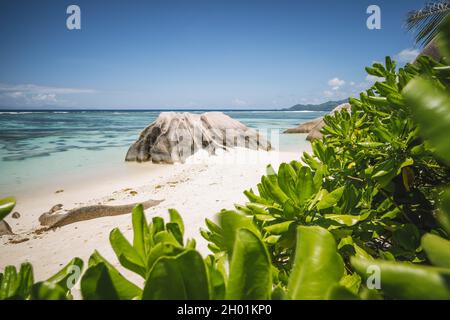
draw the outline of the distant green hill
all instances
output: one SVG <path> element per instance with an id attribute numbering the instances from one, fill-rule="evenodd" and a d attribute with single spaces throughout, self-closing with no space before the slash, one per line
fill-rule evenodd
<path id="1" fill-rule="evenodd" d="M 320 104 L 316 105 L 308 104 L 306 105 L 298 104 L 289 108 L 282 109 L 282 110 L 287 111 L 322 111 L 329 112 L 333 110 L 336 107 L 341 104 L 348 102 L 348 98 L 344 100 L 338 101 L 330 101 Z"/>

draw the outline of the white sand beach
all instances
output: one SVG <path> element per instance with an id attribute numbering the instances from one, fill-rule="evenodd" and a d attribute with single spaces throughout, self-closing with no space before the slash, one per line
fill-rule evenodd
<path id="1" fill-rule="evenodd" d="M 199 228 L 204 227 L 204 218 L 212 218 L 222 209 L 232 209 L 234 203 L 245 203 L 244 190 L 256 186 L 269 163 L 276 168 L 282 162 L 300 159 L 303 150 L 293 153 L 273 151 L 269 152 L 238 149 L 217 156 L 207 157 L 197 154 L 183 164 L 167 165 L 124 163 L 122 167 L 89 176 L 75 177 L 68 173 L 67 177 L 61 177 L 29 192 L 18 195 L 15 211 L 20 212 L 20 219 L 15 219 L 10 216 L 6 219 L 17 236 L 2 236 L 0 244 L 0 271 L 7 265 L 18 265 L 26 261 L 33 263 L 36 280 L 42 280 L 54 273 L 74 257 L 80 257 L 87 263 L 89 257 L 95 249 L 138 284 L 139 277 L 121 268 L 110 246 L 108 238 L 111 230 L 117 227 L 130 239 L 132 239 L 131 214 L 95 219 L 72 224 L 53 230 L 40 233 L 35 231 L 41 227 L 38 220 L 39 216 L 57 204 L 62 204 L 65 210 L 93 204 L 105 204 L 109 205 L 128 204 L 152 199 L 165 201 L 145 211 L 149 222 L 153 216 L 167 217 L 168 208 L 176 208 L 183 216 L 186 230 L 185 237 L 196 239 L 199 251 L 205 255 L 209 253 L 206 241 L 199 235 Z"/>

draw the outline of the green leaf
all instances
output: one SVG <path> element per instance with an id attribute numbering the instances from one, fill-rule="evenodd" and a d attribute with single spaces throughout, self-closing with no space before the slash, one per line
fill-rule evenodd
<path id="1" fill-rule="evenodd" d="M 138 205 L 133 208 L 132 212 L 132 216 L 133 234 L 134 234 L 133 241 L 133 249 L 141 258 L 140 260 L 146 256 L 146 240 L 149 236 L 149 231 L 147 221 L 144 213 L 144 209 L 142 205 Z M 115 235 L 115 236 L 120 238 L 120 235 Z M 118 240 L 120 243 L 124 239 Z M 128 243 L 126 239 L 124 240 Z"/>
<path id="2" fill-rule="evenodd" d="M 334 206 L 338 203 L 341 198 L 344 191 L 345 187 L 341 187 L 336 189 L 329 193 L 326 193 L 323 197 L 317 204 L 317 209 L 321 210 L 329 208 Z"/>
<path id="3" fill-rule="evenodd" d="M 15 206 L 16 202 L 15 198 L 11 197 L 6 198 L 0 199 L 0 221 L 1 221 L 12 211 Z"/>
<path id="4" fill-rule="evenodd" d="M 311 170 L 307 167 L 302 167 L 299 172 L 295 192 L 298 198 L 298 202 L 299 204 L 303 204 L 310 198 L 311 198 L 314 193 L 314 184 L 312 175 Z"/>
<path id="5" fill-rule="evenodd" d="M 450 188 L 447 188 L 444 192 L 442 196 L 440 209 L 437 215 L 437 218 L 439 222 L 446 231 L 449 236 L 450 234 Z"/>
<path id="6" fill-rule="evenodd" d="M 175 223 L 177 223 L 181 232 L 182 236 L 184 235 L 184 229 L 185 231 L 183 219 L 182 218 L 178 211 L 174 209 L 169 209 L 170 221 L 170 222 Z"/>
<path id="7" fill-rule="evenodd" d="M 422 78 L 414 78 L 406 87 L 403 92 L 406 102 L 411 106 L 415 120 L 419 123 L 422 134 L 431 141 L 436 150 L 437 154 L 450 166 L 450 137 L 448 133 L 450 126 L 450 94 L 437 86 L 429 80 Z"/>
<path id="8" fill-rule="evenodd" d="M 236 239 L 230 266 L 230 271 L 227 286 L 226 298 L 234 300 L 262 300 L 269 299 L 272 289 L 271 262 L 267 251 L 264 245 L 257 235 L 247 229 L 239 229 L 236 235 Z"/>
<path id="9" fill-rule="evenodd" d="M 175 257 L 163 257 L 158 260 L 153 267 L 146 281 L 143 296 L 144 300 L 209 300 L 209 290 L 207 274 L 205 264 L 202 258 L 198 252 L 193 250 L 186 250 L 185 252 Z"/>
<path id="10" fill-rule="evenodd" d="M 340 285 L 334 285 L 330 290 L 327 297 L 327 300 L 360 300 L 360 298 L 354 293 L 345 287 Z"/>
<path id="11" fill-rule="evenodd" d="M 77 277 L 81 276 L 81 272 L 83 269 L 84 262 L 80 258 L 76 257 L 76 258 L 72 259 L 68 264 L 55 274 L 49 278 L 44 282 L 48 283 L 55 284 L 64 290 L 67 294 L 70 290 L 76 283 L 80 279 Z"/>
<path id="12" fill-rule="evenodd" d="M 4 270 L 4 272 L 1 283 L 0 284 L 0 300 L 3 300 L 8 299 L 15 296 L 19 283 L 15 266 L 6 266 Z M 25 298 L 24 296 L 23 299 Z"/>
<path id="13" fill-rule="evenodd" d="M 345 275 L 340 281 L 340 285 L 346 288 L 351 292 L 354 294 L 358 294 L 360 288 L 361 282 L 361 277 L 356 273 L 354 273 L 350 275 Z"/>
<path id="14" fill-rule="evenodd" d="M 205 263 L 207 267 L 208 273 L 208 277 L 210 286 L 211 300 L 225 300 L 226 289 L 225 276 L 224 277 L 225 271 L 219 268 L 219 262 L 214 256 L 210 255 L 205 259 Z"/>
<path id="15" fill-rule="evenodd" d="M 176 256 L 185 250 L 177 246 L 175 246 L 169 243 L 159 243 L 152 247 L 152 248 L 148 256 L 147 265 L 147 270 L 151 270 L 151 269 L 156 261 L 160 258 L 164 256 Z"/>
<path id="16" fill-rule="evenodd" d="M 299 300 L 308 300 L 325 299 L 331 287 L 338 284 L 344 273 L 344 265 L 341 256 L 338 254 L 335 241 L 331 233 L 321 227 L 313 226 L 309 227 L 301 226 L 297 230 L 297 242 L 294 265 L 289 279 L 288 288 L 289 295 L 292 299 Z"/>
<path id="17" fill-rule="evenodd" d="M 143 261 L 144 257 L 140 256 L 136 249 L 131 245 L 118 228 L 116 228 L 111 231 L 110 236 L 110 242 L 113 249 L 116 255 L 122 266 L 144 277 L 146 276 L 145 262 Z"/>
<path id="18" fill-rule="evenodd" d="M 18 273 L 14 266 L 7 266 L 2 277 L 0 277 L 0 300 L 11 299 L 27 299 L 34 280 L 33 276 L 33 272 L 31 264 L 27 263 L 22 263 Z"/>
<path id="19" fill-rule="evenodd" d="M 236 231 L 241 228 L 245 228 L 250 230 L 258 234 L 260 234 L 253 222 L 253 219 L 233 211 L 222 211 L 219 215 L 219 219 L 222 230 L 223 240 L 228 253 L 230 258 L 231 258 L 235 240 L 236 235 Z"/>
<path id="20" fill-rule="evenodd" d="M 165 230 L 165 226 L 164 219 L 160 217 L 153 217 L 152 220 L 152 222 L 150 226 L 151 231 L 151 235 L 153 236 L 159 232 L 163 231 Z"/>
<path id="21" fill-rule="evenodd" d="M 277 235 L 281 235 L 287 232 L 288 231 L 291 224 L 295 222 L 293 221 L 286 221 L 284 222 L 283 222 L 264 227 L 264 230 L 270 233 L 271 234 Z"/>
<path id="22" fill-rule="evenodd" d="M 379 260 L 373 261 L 352 257 L 351 263 L 355 270 L 360 274 L 362 278 L 366 280 L 373 275 L 370 271 L 372 267 L 380 270 L 379 278 L 381 288 L 387 297 L 394 299 L 431 300 L 446 300 L 450 299 L 450 287 L 447 282 L 450 276 L 450 270 L 432 267 L 415 265 L 408 263 L 385 261 Z"/>
<path id="23" fill-rule="evenodd" d="M 250 202 L 254 203 L 258 203 L 264 205 L 270 205 L 273 203 L 267 199 L 266 199 L 261 196 L 259 196 L 255 195 L 252 189 L 244 191 L 244 195 L 248 198 Z"/>
<path id="24" fill-rule="evenodd" d="M 81 290 L 83 299 L 88 300 L 119 300 L 120 298 L 117 292 L 117 288 L 114 284 L 107 267 L 104 262 L 100 262 L 100 263 L 88 268 L 82 278 L 81 283 Z"/>
<path id="25" fill-rule="evenodd" d="M 138 298 L 142 295 L 142 290 L 134 284 L 125 278 L 106 260 L 96 251 L 94 251 L 89 260 L 89 267 L 84 274 L 81 280 L 81 292 L 84 299 L 112 299 L 129 300 Z"/>
<path id="26" fill-rule="evenodd" d="M 39 282 L 33 285 L 30 292 L 32 300 L 67 300 L 67 290 L 56 283 L 50 282 L 44 281 L 46 282 Z"/>
<path id="27" fill-rule="evenodd" d="M 296 172 L 295 171 L 290 164 L 282 163 L 279 168 L 278 175 L 278 184 L 282 191 L 286 194 L 291 198 L 293 198 L 295 194 L 295 186 L 297 178 Z"/>
<path id="28" fill-rule="evenodd" d="M 282 204 L 288 199 L 290 199 L 288 197 L 278 185 L 279 184 L 275 181 L 271 181 L 270 177 L 265 177 L 263 176 L 261 181 L 264 186 L 265 190 L 270 194 L 271 198 L 275 200 L 277 203 Z"/>
<path id="29" fill-rule="evenodd" d="M 353 226 L 360 222 L 365 220 L 370 216 L 371 212 L 369 211 L 361 215 L 348 215 L 332 214 L 328 214 L 324 215 L 324 218 L 327 219 L 332 220 L 349 227 Z"/>
<path id="30" fill-rule="evenodd" d="M 157 233 L 154 237 L 154 243 L 155 245 L 159 243 L 167 243 L 171 244 L 175 246 L 180 246 L 180 244 L 172 232 L 165 230 Z"/>
<path id="31" fill-rule="evenodd" d="M 181 246 L 183 246 L 183 234 L 180 229 L 179 224 L 177 223 L 169 222 L 171 223 L 167 223 L 166 226 L 167 231 L 171 233 L 180 245 Z"/>
<path id="32" fill-rule="evenodd" d="M 422 237 L 421 244 L 426 253 L 428 258 L 432 263 L 433 265 L 446 268 L 450 268 L 450 241 L 444 239 L 436 235 L 430 234 L 426 234 Z"/>

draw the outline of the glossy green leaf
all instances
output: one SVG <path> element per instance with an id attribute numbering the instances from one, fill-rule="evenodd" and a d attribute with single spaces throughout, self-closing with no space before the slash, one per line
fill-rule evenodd
<path id="1" fill-rule="evenodd" d="M 317 209 L 321 210 L 333 207 L 333 206 L 337 205 L 337 204 L 341 198 L 344 191 L 345 187 L 340 187 L 328 193 L 328 192 L 324 194 L 317 204 Z"/>
<path id="2" fill-rule="evenodd" d="M 292 168 L 290 164 L 282 163 L 279 168 L 278 175 L 278 184 L 283 192 L 291 198 L 294 197 L 295 193 L 295 186 L 296 184 L 297 176 L 294 169 Z"/>
<path id="3" fill-rule="evenodd" d="M 220 262 L 213 256 L 211 255 L 205 259 L 205 263 L 207 267 L 208 272 L 208 276 L 210 288 L 210 298 L 213 300 L 225 300 L 226 289 L 225 276 L 225 271 L 219 267 Z"/>
<path id="4" fill-rule="evenodd" d="M 11 299 L 26 299 L 28 296 L 34 280 L 33 276 L 33 272 L 31 264 L 27 263 L 22 263 L 18 273 L 14 266 L 6 266 L 3 274 L 0 278 L 0 300 Z"/>
<path id="5" fill-rule="evenodd" d="M 39 282 L 33 285 L 30 292 L 30 298 L 33 300 L 67 300 L 67 290 L 56 283 L 52 282 L 46 282 Z"/>
<path id="6" fill-rule="evenodd" d="M 132 210 L 132 214 L 133 236 L 134 234 L 133 241 L 133 248 L 136 253 L 141 257 L 138 261 L 145 257 L 147 249 L 146 246 L 146 240 L 149 236 L 149 231 L 147 221 L 145 216 L 144 209 L 142 205 L 138 205 Z M 113 235 L 119 238 L 121 238 L 120 235 Z M 123 239 L 121 240 L 117 239 L 116 241 L 123 241 Z"/>
<path id="7" fill-rule="evenodd" d="M 299 172 L 296 186 L 295 191 L 298 199 L 298 203 L 300 204 L 304 204 L 309 198 L 311 198 L 314 193 L 314 186 L 313 177 L 310 169 L 306 167 L 302 167 Z"/>
<path id="8" fill-rule="evenodd" d="M 149 253 L 147 263 L 147 270 L 151 270 L 154 264 L 158 259 L 162 257 L 175 256 L 179 254 L 183 251 L 183 249 L 170 243 L 159 243 L 152 247 L 152 248 Z"/>
<path id="9" fill-rule="evenodd" d="M 209 287 L 205 263 L 200 255 L 197 251 L 187 250 L 185 252 L 175 257 L 163 257 L 158 260 L 153 267 L 146 281 L 143 296 L 143 300 L 205 300 L 209 299 Z"/>
<path id="10" fill-rule="evenodd" d="M 327 300 L 360 300 L 360 298 L 354 293 L 345 287 L 340 285 L 334 285 L 329 291 L 327 296 Z"/>
<path id="11" fill-rule="evenodd" d="M 118 228 L 116 228 L 111 231 L 110 236 L 110 243 L 116 255 L 122 266 L 144 277 L 146 274 L 145 263 L 143 260 L 144 257 L 140 256 L 136 249 L 132 246 Z"/>
<path id="12" fill-rule="evenodd" d="M 450 241 L 444 239 L 436 235 L 430 234 L 425 234 L 422 238 L 421 243 L 422 247 L 425 251 L 429 260 L 431 261 L 433 265 L 441 267 L 450 268 Z"/>
<path id="13" fill-rule="evenodd" d="M 236 231 L 241 228 L 246 228 L 256 233 L 260 233 L 259 232 L 253 222 L 252 218 L 243 215 L 233 211 L 223 211 L 219 214 L 219 218 L 221 229 L 222 227 L 223 240 L 231 259 L 233 249 L 236 235 Z"/>
<path id="14" fill-rule="evenodd" d="M 302 226 L 297 228 L 297 243 L 294 264 L 289 280 L 288 287 L 289 296 L 293 299 L 298 300 L 306 300 L 325 299 L 331 287 L 338 284 L 344 273 L 344 265 L 341 256 L 338 254 L 335 241 L 331 233 L 320 227 L 314 226 L 308 227 Z"/>
<path id="15" fill-rule="evenodd" d="M 15 206 L 16 202 L 15 198 L 11 197 L 6 198 L 0 199 L 0 221 L 4 219 L 13 209 Z"/>
<path id="16" fill-rule="evenodd" d="M 437 215 L 437 218 L 439 222 L 446 231 L 449 236 L 450 234 L 450 188 L 447 188 L 444 192 L 442 196 L 440 209 Z"/>
<path id="17" fill-rule="evenodd" d="M 369 211 L 361 215 L 348 215 L 332 214 L 328 214 L 324 215 L 324 218 L 327 219 L 335 221 L 339 223 L 350 227 L 356 225 L 356 224 L 365 220 L 370 216 L 371 212 Z"/>
<path id="18" fill-rule="evenodd" d="M 170 222 L 178 224 L 179 228 L 183 237 L 184 234 L 184 229 L 185 231 L 184 224 L 184 223 L 182 218 L 178 211 L 174 209 L 169 209 L 170 221 Z"/>
<path id="19" fill-rule="evenodd" d="M 73 258 L 68 264 L 55 274 L 46 280 L 45 282 L 55 284 L 57 285 L 68 293 L 72 287 L 76 284 L 81 276 L 81 271 L 82 273 L 84 262 L 79 258 Z"/>
<path id="20" fill-rule="evenodd" d="M 88 300 L 120 300 L 119 294 L 117 292 L 117 286 L 115 286 L 111 277 L 108 269 L 105 263 L 101 262 L 97 264 L 88 268 L 83 276 L 81 280 L 81 290 L 83 299 Z"/>
<path id="21" fill-rule="evenodd" d="M 380 286 L 383 291 L 389 298 L 398 299 L 435 300 L 446 300 L 450 299 L 450 287 L 447 282 L 450 276 L 450 270 L 424 266 L 420 266 L 408 263 L 385 261 L 380 260 L 372 261 L 353 257 L 351 260 L 352 265 L 362 278 L 366 280 L 374 274 L 369 271 L 379 269 L 379 274 Z"/>
<path id="22" fill-rule="evenodd" d="M 412 108 L 415 119 L 420 125 L 422 134 L 431 141 L 437 152 L 448 165 L 450 165 L 450 137 L 448 133 L 450 126 L 450 94 L 442 89 L 435 85 L 429 80 L 422 78 L 418 78 L 411 81 L 403 91 L 403 94 L 408 104 Z"/>
<path id="23" fill-rule="evenodd" d="M 183 240 L 183 234 L 181 231 L 178 223 L 170 222 L 171 223 L 167 223 L 166 226 L 167 231 L 171 233 L 177 241 L 181 247 L 182 246 L 183 246 L 184 241 Z"/>
<path id="24" fill-rule="evenodd" d="M 283 222 L 264 227 L 264 230 L 270 233 L 271 234 L 280 235 L 286 233 L 289 229 L 289 228 L 294 221 L 286 221 L 284 222 Z"/>
<path id="25" fill-rule="evenodd" d="M 139 298 L 142 293 L 141 289 L 121 275 L 114 266 L 113 266 L 96 251 L 91 256 L 89 260 L 89 267 L 81 278 L 81 292 L 84 299 L 112 299 L 129 300 Z"/>
<path id="26" fill-rule="evenodd" d="M 271 262 L 267 251 L 264 245 L 257 235 L 247 229 L 239 229 L 236 235 L 236 239 L 230 266 L 230 273 L 227 286 L 226 298 L 234 300 L 262 300 L 270 298 L 272 287 Z"/>

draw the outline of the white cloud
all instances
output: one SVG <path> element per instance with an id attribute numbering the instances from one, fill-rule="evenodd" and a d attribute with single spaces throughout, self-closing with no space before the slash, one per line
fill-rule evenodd
<path id="1" fill-rule="evenodd" d="M 408 48 L 403 50 L 395 56 L 395 60 L 396 60 L 401 63 L 409 63 L 414 61 L 420 53 L 421 52 L 417 49 Z"/>
<path id="2" fill-rule="evenodd" d="M 245 101 L 238 98 L 235 99 L 231 101 L 233 102 L 231 102 L 233 106 L 240 107 L 244 107 L 248 106 L 248 103 Z"/>
<path id="3" fill-rule="evenodd" d="M 56 94 L 46 94 L 40 93 L 33 96 L 32 97 L 32 98 L 34 101 L 50 103 L 57 103 Z"/>
<path id="4" fill-rule="evenodd" d="M 336 77 L 328 81 L 328 85 L 332 87 L 334 91 L 335 90 L 336 90 L 340 87 L 344 85 L 345 85 L 345 81 Z"/>
<path id="5" fill-rule="evenodd" d="M 41 86 L 33 84 L 24 84 L 14 85 L 4 84 L 0 83 L 0 92 L 15 92 L 43 94 L 70 94 L 91 93 L 95 93 L 96 90 L 75 88 L 59 87 Z"/>
<path id="6" fill-rule="evenodd" d="M 60 100 L 58 97 L 66 95 L 81 94 L 88 94 L 95 93 L 96 90 L 75 88 L 43 86 L 32 84 L 21 84 L 15 85 L 0 83 L 0 104 L 8 105 L 31 106 L 40 106 L 61 104 L 65 100 Z"/>

